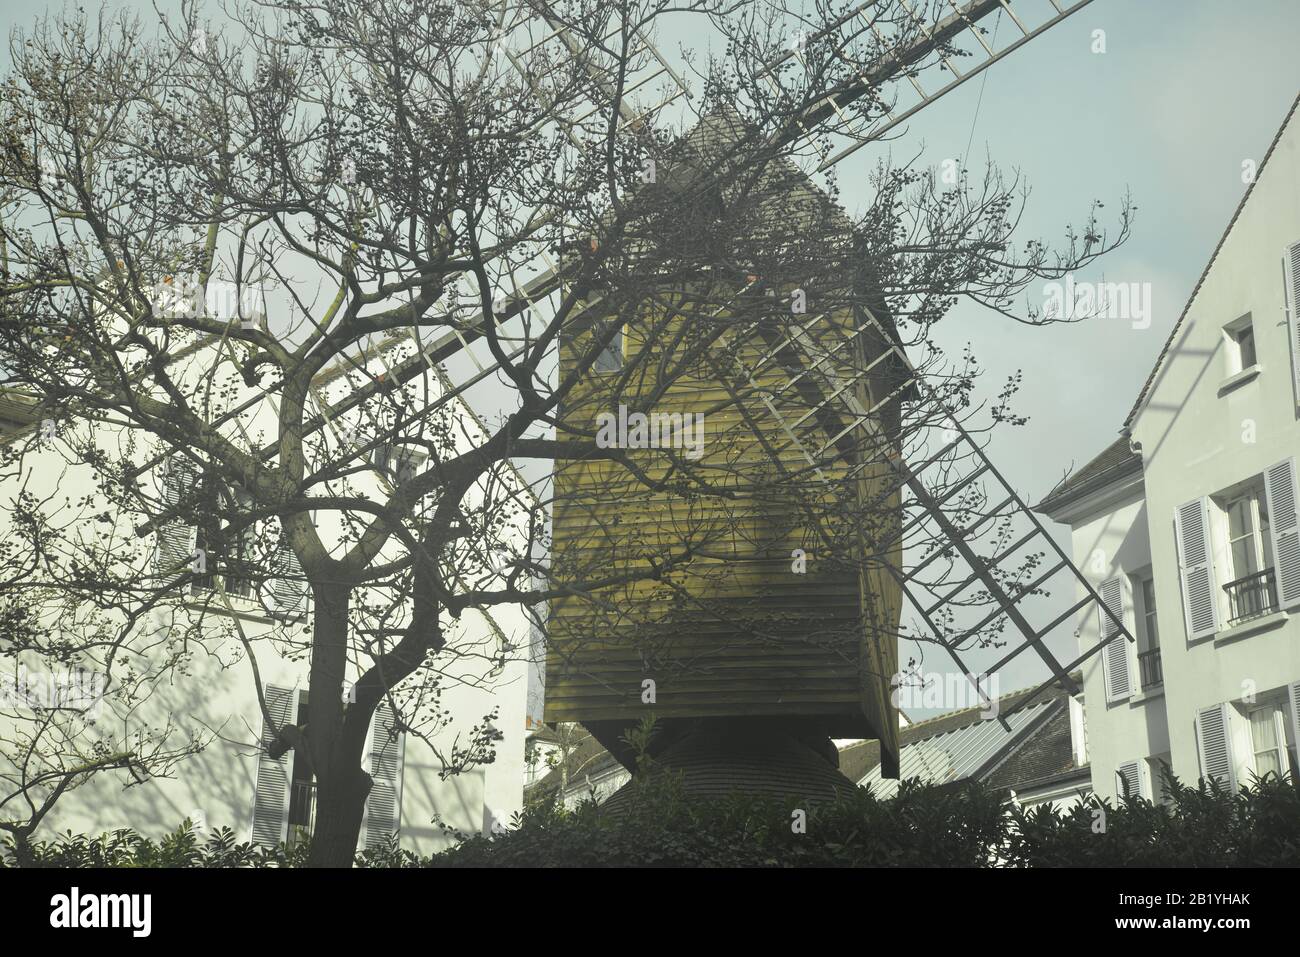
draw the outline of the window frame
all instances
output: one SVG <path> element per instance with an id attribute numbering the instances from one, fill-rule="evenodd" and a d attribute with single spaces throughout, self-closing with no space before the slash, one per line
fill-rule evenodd
<path id="1" fill-rule="evenodd" d="M 1153 569 L 1148 567 L 1130 575 L 1130 587 L 1134 596 L 1135 618 L 1138 629 L 1137 652 L 1159 650 L 1159 624 L 1155 598 Z"/>
<path id="2" fill-rule="evenodd" d="M 1222 331 L 1225 343 L 1226 370 L 1226 378 L 1230 379 L 1259 368 L 1258 340 L 1254 330 L 1252 314 L 1248 312 L 1223 326 Z M 1243 347 L 1243 339 L 1249 339 L 1249 357 L 1251 361 L 1246 361 L 1247 355 Z"/>
<path id="3" fill-rule="evenodd" d="M 1258 759 L 1260 755 L 1272 752 L 1279 769 L 1279 778 L 1290 771 L 1290 757 L 1285 724 L 1285 703 L 1274 699 L 1265 700 L 1245 707 L 1245 715 L 1251 750 L 1249 758 L 1251 771 L 1258 777 L 1262 777 Z M 1253 717 L 1260 712 L 1268 712 L 1271 720 L 1267 722 L 1272 728 L 1274 740 L 1271 748 L 1261 748 L 1256 737 L 1256 724 Z"/>
<path id="4" fill-rule="evenodd" d="M 626 360 L 624 341 L 625 337 L 625 329 L 620 327 L 611 341 L 597 356 L 592 364 L 591 370 L 592 374 L 607 375 L 617 373 L 623 370 Z M 604 361 L 607 355 L 613 358 L 608 362 Z"/>
<path id="5" fill-rule="evenodd" d="M 1227 627 L 1232 627 L 1251 616 L 1234 616 L 1232 594 L 1229 587 L 1249 578 L 1262 575 L 1270 570 L 1276 572 L 1271 530 L 1272 515 L 1268 515 L 1268 505 L 1263 473 L 1257 473 L 1208 497 L 1211 504 L 1211 546 L 1216 570 L 1217 599 L 1221 622 Z M 1248 516 L 1250 532 L 1232 536 L 1232 509 L 1244 499 L 1249 499 Z M 1233 552 L 1233 544 L 1248 541 L 1250 554 L 1259 567 L 1252 571 L 1240 567 Z M 1272 599 L 1276 602 L 1277 596 L 1273 592 Z"/>
<path id="6" fill-rule="evenodd" d="M 253 567 L 252 559 L 259 537 L 257 522 L 252 522 L 232 539 L 234 555 L 222 555 L 224 570 L 209 569 L 190 583 L 190 594 L 197 597 L 217 591 L 217 582 L 219 577 L 222 589 L 228 599 L 256 605 L 258 599 L 256 582 L 251 578 L 242 578 L 230 572 L 232 565 Z M 217 494 L 227 493 L 239 508 L 251 508 L 254 502 L 251 494 L 236 486 L 225 485 Z M 204 553 L 206 563 L 208 555 L 212 554 L 211 548 L 205 543 L 202 525 L 195 525 L 194 549 Z"/>

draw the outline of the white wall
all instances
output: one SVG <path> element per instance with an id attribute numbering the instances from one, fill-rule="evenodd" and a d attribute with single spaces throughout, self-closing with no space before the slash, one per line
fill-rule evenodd
<path id="1" fill-rule="evenodd" d="M 1170 740 L 1175 775 L 1190 783 L 1200 776 L 1193 717 L 1199 708 L 1240 698 L 1251 688 L 1262 693 L 1300 678 L 1300 608 L 1275 621 L 1269 629 L 1226 641 L 1226 626 L 1216 636 L 1189 643 L 1185 627 L 1174 534 L 1174 511 L 1180 505 L 1248 479 L 1285 458 L 1300 455 L 1300 424 L 1297 420 L 1281 263 L 1284 250 L 1300 238 L 1300 124 L 1292 122 L 1281 138 L 1192 303 L 1154 385 L 1132 428 L 1143 451 L 1150 540 L 1155 563 Z M 1229 372 L 1222 326 L 1248 313 L 1252 316 L 1261 373 L 1226 391 L 1222 386 Z M 1215 586 L 1221 595 L 1222 572 Z"/>
<path id="2" fill-rule="evenodd" d="M 83 732 L 122 737 L 144 729 L 170 727 L 166 744 L 177 747 L 195 736 L 216 736 L 202 753 L 186 759 L 172 777 L 123 788 L 131 779 L 119 773 L 98 777 L 62 798 L 38 835 L 45 838 L 66 830 L 88 834 L 126 825 L 155 836 L 167 833 L 188 816 L 201 815 L 208 827 L 231 826 L 242 841 L 249 838 L 261 719 L 246 651 L 234 634 L 232 616 L 209 609 L 203 619 L 203 641 L 193 646 L 182 677 L 157 682 L 149 699 L 133 703 L 109 698 L 95 726 Z M 471 609 L 457 620 L 443 619 L 451 651 L 464 650 L 465 656 L 446 663 L 439 705 L 453 716 L 447 726 L 433 731 L 430 745 L 406 735 L 401 799 L 402 846 L 427 854 L 448 845 L 450 839 L 434 823 L 435 818 L 461 832 L 476 833 L 493 819 L 507 822 L 522 806 L 523 769 L 529 623 L 521 607 L 505 604 L 491 610 L 491 618 Z M 46 508 L 75 519 L 77 510 L 62 501 L 94 493 L 95 484 L 89 468 L 68 468 L 61 453 L 47 448 L 26 457 L 22 473 L 0 484 L 0 533 L 11 519 L 7 504 L 21 486 L 59 492 Z M 306 688 L 307 660 L 288 661 L 262 638 L 272 626 L 257 604 L 232 596 L 241 624 L 254 646 L 261 678 L 267 684 Z M 443 780 L 439 752 L 445 754 L 495 707 L 497 727 L 505 736 L 492 763 Z M 135 539 L 129 516 L 115 516 L 120 550 L 114 553 L 129 567 L 148 568 L 152 562 L 153 538 Z M 259 443 L 274 435 L 274 409 L 264 402 L 242 420 L 250 438 Z M 159 660 L 168 652 L 167 641 L 179 629 L 151 621 L 161 639 L 142 660 Z M 94 433 L 96 441 L 116 450 L 126 433 L 100 427 Z M 21 727 L 30 712 L 0 714 L 0 735 Z M 484 664 L 499 653 L 503 641 L 520 650 L 497 669 Z M 321 535 L 327 546 L 338 539 L 338 521 L 322 518 Z M 182 623 L 198 613 L 182 605 L 177 612 Z M 43 672 L 49 665 L 28 658 L 27 667 Z M 205 367 L 204 356 L 198 356 L 188 374 Z M 337 396 L 348 384 L 340 381 L 331 391 Z M 88 528 L 104 530 L 83 515 Z"/>
<path id="3" fill-rule="evenodd" d="M 1070 523 L 1075 561 L 1095 586 L 1115 574 L 1125 574 L 1125 623 L 1135 635 L 1137 622 L 1127 576 L 1149 564 L 1153 570 L 1164 680 L 1162 695 L 1137 693 L 1127 701 L 1108 705 L 1100 655 L 1085 664 L 1085 690 L 1094 791 L 1103 798 L 1116 796 L 1116 768 L 1123 762 L 1169 753 L 1175 776 L 1192 785 L 1201 777 L 1194 718 L 1202 708 L 1272 691 L 1300 679 L 1300 607 L 1234 629 L 1225 621 L 1214 635 L 1188 640 L 1173 522 L 1177 507 L 1250 479 L 1287 457 L 1300 457 L 1300 436 L 1282 269 L 1283 252 L 1300 239 L 1300 127 L 1293 122 L 1283 135 L 1194 297 L 1130 429 L 1144 461 L 1141 479 L 1122 479 L 1087 499 L 1053 509 L 1053 518 Z M 1233 379 L 1223 327 L 1249 313 L 1252 318 L 1260 369 L 1257 375 Z M 1097 608 L 1088 608 L 1080 622 L 1081 648 L 1092 647 L 1100 635 Z M 1238 766 L 1250 741 L 1243 717 L 1229 714 Z M 1220 570 L 1213 591 L 1221 598 L 1226 577 Z M 1133 682 L 1136 690 L 1139 674 L 1130 649 Z M 1222 540 L 1215 542 L 1221 569 Z"/>

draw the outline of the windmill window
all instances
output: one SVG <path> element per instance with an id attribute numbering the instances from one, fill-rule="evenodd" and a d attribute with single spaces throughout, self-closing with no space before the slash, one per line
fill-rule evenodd
<path id="1" fill-rule="evenodd" d="M 593 371 L 599 373 L 617 372 L 623 368 L 623 332 L 621 328 L 597 357 L 593 365 Z"/>

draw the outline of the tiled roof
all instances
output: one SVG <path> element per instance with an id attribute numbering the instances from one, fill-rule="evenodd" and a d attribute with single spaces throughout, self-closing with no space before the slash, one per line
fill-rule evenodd
<path id="1" fill-rule="evenodd" d="M 1045 512 L 1104 487 L 1115 479 L 1141 470 L 1142 464 L 1141 454 L 1132 451 L 1128 436 L 1121 436 L 1089 462 L 1059 483 L 1033 510 L 1040 512 Z"/>
<path id="2" fill-rule="evenodd" d="M 983 778 L 985 784 L 992 788 L 1024 790 L 1034 782 L 1053 778 L 1067 771 L 1076 770 L 1071 739 L 1069 708 L 1062 701 L 1054 712 L 1036 732 L 1028 736 L 1020 746 L 1014 749 Z"/>

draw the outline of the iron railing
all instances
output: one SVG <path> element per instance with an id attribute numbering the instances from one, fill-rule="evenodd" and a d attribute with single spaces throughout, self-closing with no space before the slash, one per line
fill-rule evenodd
<path id="1" fill-rule="evenodd" d="M 1143 652 L 1139 652 L 1137 656 L 1139 669 L 1141 687 L 1144 691 L 1163 685 L 1163 672 L 1161 660 L 1161 654 L 1159 648 Z"/>
<path id="2" fill-rule="evenodd" d="M 1230 616 L 1229 624 L 1234 624 L 1275 611 L 1278 607 L 1274 569 L 1271 567 L 1228 583 L 1223 586 L 1229 600 Z"/>

